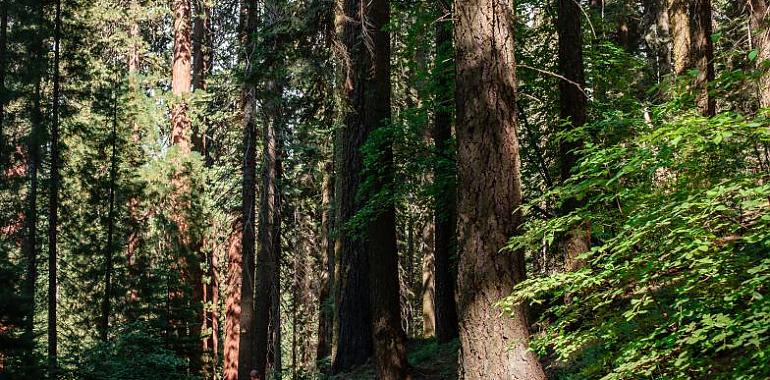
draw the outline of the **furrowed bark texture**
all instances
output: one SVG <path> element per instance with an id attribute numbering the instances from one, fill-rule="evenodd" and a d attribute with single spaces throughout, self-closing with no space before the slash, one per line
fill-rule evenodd
<path id="1" fill-rule="evenodd" d="M 242 251 L 242 236 L 244 229 L 242 218 L 238 218 L 233 225 L 233 231 L 229 237 L 227 249 L 228 266 L 227 275 L 227 296 L 225 302 L 225 317 L 224 336 L 223 359 L 223 380 L 238 380 L 238 368 L 240 337 L 241 292 L 242 278 L 242 264 L 243 260 Z"/>
<path id="2" fill-rule="evenodd" d="M 512 235 L 516 234 L 521 222 L 521 214 L 516 211 L 522 200 L 519 149 L 516 128 L 516 94 L 512 3 L 504 0 L 455 0 L 456 18 L 455 41 L 457 56 L 458 218 L 459 269 L 457 295 L 459 312 L 460 362 L 460 377 L 466 379 L 490 379 L 531 380 L 546 379 L 536 355 L 528 350 L 529 331 L 524 308 L 514 308 L 513 315 L 504 315 L 494 304 L 510 294 L 514 285 L 525 278 L 524 252 L 500 252 Z"/>
<path id="3" fill-rule="evenodd" d="M 360 63 L 355 66 L 350 62 L 344 74 L 343 99 L 349 102 L 352 110 L 345 117 L 345 126 L 336 132 L 336 167 L 335 200 L 338 241 L 336 293 L 335 340 L 332 361 L 332 373 L 338 373 L 365 363 L 373 352 L 371 317 L 369 302 L 369 264 L 362 234 L 351 225 L 351 219 L 363 206 L 357 195 L 362 179 L 363 161 L 360 150 L 368 133 L 361 125 L 357 111 L 361 106 L 354 103 L 363 101 L 364 86 L 359 79 L 364 76 L 365 70 Z M 347 48 L 362 49 L 359 36 L 360 24 L 356 24 L 354 20 L 360 20 L 360 2 L 349 0 L 340 0 L 338 20 L 343 20 L 342 25 L 338 25 L 340 42 Z M 356 52 L 349 50 L 345 53 L 351 61 L 357 57 Z"/>

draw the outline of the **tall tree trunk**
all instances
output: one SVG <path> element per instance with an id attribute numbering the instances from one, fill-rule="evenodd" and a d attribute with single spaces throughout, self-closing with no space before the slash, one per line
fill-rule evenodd
<path id="1" fill-rule="evenodd" d="M 48 223 L 48 238 L 49 254 L 48 263 L 49 267 L 48 286 L 48 346 L 49 378 L 54 379 L 58 378 L 57 323 L 57 267 L 58 217 L 60 174 L 59 134 L 60 114 L 60 66 L 61 16 L 61 0 L 55 0 L 54 46 L 54 69 L 51 130 L 50 134 L 51 142 L 50 185 Z"/>
<path id="2" fill-rule="evenodd" d="M 459 225 L 458 246 L 459 250 L 458 301 L 461 350 L 460 357 L 461 377 L 465 379 L 546 379 L 535 354 L 528 350 L 529 328 L 524 307 L 514 308 L 513 315 L 503 315 L 494 303 L 509 295 L 514 285 L 525 278 L 524 252 L 499 253 L 511 236 L 518 233 L 522 217 L 518 209 L 522 200 L 519 149 L 516 130 L 516 91 L 513 26 L 513 10 L 511 2 L 502 0 L 455 0 L 457 19 L 455 34 L 457 58 L 458 213 Z"/>
<path id="3" fill-rule="evenodd" d="M 212 68 L 212 55 L 211 20 L 211 8 L 206 4 L 206 0 L 195 0 L 195 6 L 193 22 L 193 75 L 192 84 L 194 89 L 206 90 L 206 79 Z"/>
<path id="4" fill-rule="evenodd" d="M 559 39 L 558 61 L 560 73 L 564 78 L 559 82 L 560 100 L 560 118 L 568 123 L 565 132 L 580 128 L 585 124 L 587 99 L 583 89 L 585 85 L 581 23 L 581 12 L 578 4 L 573 0 L 559 0 L 557 27 Z M 577 257 L 589 250 L 590 238 L 587 222 L 580 225 L 570 230 L 562 243 L 566 270 L 571 271 L 578 269 L 582 264 Z M 559 147 L 560 171 L 562 182 L 566 182 L 569 178 L 578 161 L 578 152 L 583 146 L 582 140 L 571 137 L 561 139 Z M 571 213 L 581 205 L 577 199 L 571 198 L 565 201 L 562 212 L 566 214 Z"/>
<path id="5" fill-rule="evenodd" d="M 138 316 L 135 304 L 140 297 L 138 286 L 138 281 L 141 271 L 136 262 L 136 252 L 140 243 L 142 222 L 139 213 L 139 193 L 131 189 L 127 202 L 128 214 L 126 242 L 126 261 L 129 280 L 129 287 L 127 303 L 127 317 L 129 321 L 135 321 Z M 129 95 L 134 102 L 141 95 L 138 75 L 140 68 L 140 46 L 141 36 L 137 13 L 141 11 L 138 0 L 131 0 L 128 7 L 129 27 L 128 31 L 130 42 L 127 64 L 128 68 L 128 83 Z M 131 145 L 136 146 L 140 145 L 141 135 L 140 126 L 135 118 L 131 122 Z M 137 167 L 141 164 L 138 159 L 132 158 L 130 162 L 133 167 Z M 136 105 L 132 103 L 132 109 L 137 109 Z"/>
<path id="6" fill-rule="evenodd" d="M 436 22 L 436 60 L 435 65 L 437 86 L 435 115 L 433 135 L 437 157 L 434 166 L 434 179 L 437 183 L 434 204 L 435 235 L 434 240 L 434 278 L 435 294 L 434 299 L 436 336 L 439 342 L 445 343 L 458 337 L 458 329 L 457 306 L 455 300 L 455 284 L 457 276 L 456 265 L 453 261 L 456 251 L 456 228 L 457 218 L 456 197 L 457 193 L 456 180 L 456 160 L 452 140 L 452 133 L 454 89 L 454 49 L 452 40 L 453 26 L 451 7 L 447 5 L 439 8 L 445 15 L 442 22 Z"/>
<path id="7" fill-rule="evenodd" d="M 23 254 L 26 260 L 26 275 L 24 287 L 24 292 L 28 302 L 27 316 L 25 327 L 25 340 L 30 347 L 34 347 L 34 319 L 35 315 L 38 272 L 38 248 L 37 235 L 38 213 L 37 205 L 38 187 L 38 173 L 41 163 L 40 149 L 44 131 L 44 112 L 42 104 L 42 92 L 44 76 L 47 70 L 46 65 L 43 37 L 42 33 L 32 40 L 30 46 L 34 61 L 30 62 L 28 68 L 30 76 L 35 80 L 34 91 L 32 95 L 31 127 L 27 140 L 27 173 L 28 189 L 25 201 L 25 235 L 22 247 Z M 34 8 L 34 15 L 35 19 L 41 27 L 45 23 L 44 10 L 44 4 L 40 3 Z M 30 368 L 36 365 L 34 357 L 28 356 L 25 364 Z"/>
<path id="8" fill-rule="evenodd" d="M 191 343 L 200 336 L 201 328 L 200 318 L 189 318 L 185 314 L 201 316 L 202 310 L 202 274 L 198 255 L 201 249 L 201 243 L 194 234 L 192 222 L 188 215 L 194 204 L 189 200 L 194 191 L 193 177 L 180 171 L 174 174 L 172 183 L 175 193 L 174 208 L 172 216 L 178 230 L 178 240 L 180 249 L 176 263 L 182 282 L 190 285 L 189 294 L 181 287 L 174 285 L 171 290 L 171 327 L 175 335 L 189 341 L 189 344 L 180 342 L 179 348 L 189 358 L 192 371 L 198 375 L 202 366 L 202 357 L 199 344 Z M 178 152 L 177 160 L 180 164 L 190 158 L 191 146 L 190 142 L 192 126 L 189 111 L 188 98 L 192 84 L 192 60 L 191 5 L 190 0 L 173 0 L 174 24 L 174 48 L 172 74 L 172 92 L 175 98 L 171 113 L 171 139 Z"/>
<path id="9" fill-rule="evenodd" d="M 345 117 L 345 132 L 348 136 L 343 143 L 345 155 L 340 160 L 346 168 L 340 173 L 354 176 L 348 183 L 353 186 L 336 192 L 343 197 L 360 197 L 358 201 L 350 211 L 357 212 L 365 205 L 373 206 L 372 212 L 367 214 L 363 229 L 363 241 L 351 242 L 358 251 L 350 253 L 363 259 L 361 264 L 368 262 L 368 290 L 374 362 L 378 379 L 385 380 L 407 378 L 407 366 L 405 354 L 405 334 L 401 327 L 395 211 L 393 195 L 394 177 L 392 139 L 389 133 L 380 131 L 388 126 L 391 117 L 390 46 L 390 33 L 385 29 L 390 19 L 390 5 L 388 0 L 345 0 L 344 11 L 349 21 L 344 25 L 343 42 L 346 50 L 351 57 L 344 97 L 350 108 Z M 370 166 L 364 166 L 361 149 L 364 143 L 373 143 L 374 163 Z M 365 277 L 367 266 L 355 267 L 351 265 L 346 267 L 347 286 L 351 285 L 351 273 Z M 362 178 L 372 185 L 366 193 L 361 193 Z M 352 213 L 338 219 L 348 223 Z M 356 334 L 365 334 L 367 330 L 357 330 Z M 343 349 L 342 337 L 337 350 Z M 362 308 L 364 304 L 358 303 L 353 307 Z M 353 349 L 367 349 L 362 346 L 354 346 Z M 367 25 L 367 31 L 362 30 L 361 24 Z M 340 313 L 351 310 L 341 308 Z M 347 299 L 353 303 L 359 300 Z"/>
<path id="10" fill-rule="evenodd" d="M 111 299 L 113 291 L 112 280 L 114 248 L 115 207 L 117 166 L 117 115 L 118 111 L 117 96 L 116 92 L 114 96 L 112 123 L 110 171 L 109 206 L 107 225 L 107 240 L 105 248 L 104 281 L 104 293 L 101 306 L 100 335 L 101 340 L 105 342 L 108 340 L 109 328 L 109 323 L 111 311 Z"/>
<path id="11" fill-rule="evenodd" d="M 748 0 L 749 7 L 751 15 L 751 28 L 753 44 L 758 54 L 756 60 L 757 66 L 761 73 L 758 84 L 759 88 L 759 101 L 761 109 L 770 107 L 770 69 L 767 68 L 767 63 L 770 58 L 770 26 L 768 14 L 768 9 L 766 0 Z"/>
<path id="12" fill-rule="evenodd" d="M 205 236 L 202 245 L 203 249 L 199 253 L 199 259 L 206 263 L 206 277 L 208 281 L 201 281 L 203 311 L 201 318 L 203 364 L 202 371 L 204 378 L 215 378 L 218 361 L 218 340 L 217 321 L 218 289 L 216 267 L 216 251 L 207 247 Z M 211 29 L 210 16 L 211 11 L 205 0 L 194 0 L 193 34 L 192 36 L 193 72 L 192 86 L 195 91 L 205 91 L 207 87 L 207 77 L 211 71 L 212 61 Z M 204 159 L 205 166 L 209 167 L 212 162 L 207 138 L 209 125 L 208 116 L 204 114 L 200 123 L 202 130 L 194 127 L 192 139 L 194 148 Z"/>
<path id="13" fill-rule="evenodd" d="M 255 211 L 256 167 L 256 89 L 252 80 L 256 67 L 253 61 L 256 53 L 256 42 L 252 36 L 256 30 L 258 10 L 256 2 L 247 0 L 242 3 L 241 26 L 241 36 L 242 60 L 244 64 L 245 81 L 242 88 L 241 103 L 244 128 L 244 136 L 243 147 L 244 151 L 242 193 L 241 226 L 242 230 L 241 251 L 241 260 L 240 318 L 239 323 L 240 329 L 237 367 L 239 380 L 249 380 L 251 371 L 257 369 L 257 358 L 255 350 L 255 328 L 254 290 L 255 282 L 255 226 L 256 218 Z M 226 345 L 226 350 L 230 349 L 233 345 Z M 225 354 L 227 360 L 229 355 Z"/>
<path id="14" fill-rule="evenodd" d="M 174 48 L 172 74 L 172 92 L 177 98 L 172 110 L 172 143 L 178 147 L 182 153 L 190 152 L 190 139 L 191 123 L 188 113 L 188 105 L 185 97 L 190 91 L 192 82 L 191 25 L 191 7 L 190 0 L 173 0 L 174 22 Z"/>
<path id="15" fill-rule="evenodd" d="M 37 223 L 38 219 L 37 201 L 38 185 L 38 172 L 40 165 L 40 144 L 43 127 L 43 113 L 41 101 L 42 76 L 43 70 L 35 67 L 36 81 L 33 97 L 33 106 L 31 118 L 31 129 L 27 139 L 27 174 L 28 188 L 25 203 L 25 236 L 22 247 L 26 262 L 26 274 L 24 292 L 28 302 L 28 312 L 26 320 L 25 331 L 27 343 L 31 346 L 34 340 L 34 321 L 36 305 L 36 295 L 38 271 Z M 37 52 L 38 62 L 43 59 L 42 46 Z"/>
<path id="16" fill-rule="evenodd" d="M 242 215 L 236 221 L 233 226 L 233 231 L 229 238 L 227 248 L 228 263 L 227 278 L 227 296 L 225 302 L 225 316 L 223 362 L 223 380 L 239 380 L 239 350 L 241 331 L 240 325 L 242 305 L 241 297 L 242 275 L 244 267 L 243 263 L 244 259 L 242 247 L 243 234 L 246 232 Z M 253 243 L 253 226 L 251 231 Z M 253 217 L 253 208 L 251 216 Z"/>
<path id="17" fill-rule="evenodd" d="M 406 251 L 403 258 L 404 258 L 402 265 L 404 274 L 402 289 L 405 294 L 404 301 L 402 304 L 402 321 L 403 326 L 408 337 L 412 332 L 415 321 L 413 310 L 419 290 L 415 288 L 415 245 L 414 220 L 415 216 L 409 211 L 405 211 L 408 215 L 402 234 L 406 237 Z"/>
<path id="18" fill-rule="evenodd" d="M 282 80 L 277 77 L 280 73 L 281 41 L 278 36 L 268 34 L 265 40 L 265 44 L 270 63 L 267 68 L 266 91 L 263 103 L 263 121 L 262 140 L 263 144 L 262 187 L 260 193 L 260 202 L 258 231 L 259 247 L 257 254 L 257 292 L 255 300 L 255 336 L 256 370 L 259 378 L 266 378 L 268 365 L 272 368 L 274 377 L 279 375 L 281 370 L 280 333 L 280 277 L 282 204 L 279 183 L 282 176 L 282 150 L 281 129 L 283 121 L 283 91 Z M 277 0 L 265 2 L 265 24 L 270 34 L 279 30 L 278 25 L 282 22 L 280 5 Z"/>
<path id="19" fill-rule="evenodd" d="M 335 259 L 337 263 L 335 270 L 335 299 L 336 305 L 334 347 L 332 358 L 332 373 L 338 373 L 365 363 L 372 354 L 372 324 L 369 302 L 369 264 L 365 246 L 360 231 L 353 230 L 351 220 L 362 207 L 360 200 L 356 195 L 362 181 L 363 162 L 360 151 L 366 137 L 366 131 L 358 125 L 362 122 L 357 118 L 364 115 L 355 111 L 363 108 L 359 103 L 363 103 L 364 87 L 360 82 L 367 70 L 361 66 L 359 52 L 352 50 L 364 48 L 355 42 L 360 41 L 360 26 L 355 20 L 361 21 L 359 13 L 360 3 L 352 0 L 338 0 L 337 15 L 337 35 L 343 45 L 348 49 L 347 56 L 351 58 L 349 66 L 344 69 L 345 80 L 342 85 L 344 101 L 348 101 L 353 111 L 344 115 L 344 127 L 337 130 L 335 146 L 336 175 L 335 188 L 336 230 L 338 237 Z"/>
<path id="20" fill-rule="evenodd" d="M 433 249 L 424 249 L 422 256 L 422 279 L 420 288 L 421 300 L 422 322 L 422 336 L 428 338 L 435 335 L 435 323 L 436 319 L 435 310 L 435 280 L 434 276 L 435 260 L 435 255 Z M 431 225 L 426 223 L 423 227 L 423 237 L 431 237 L 428 231 Z"/>
<path id="21" fill-rule="evenodd" d="M 5 79 L 7 54 L 7 39 L 8 17 L 8 0 L 3 0 L 0 4 L 0 148 L 4 153 L 5 149 L 5 144 L 4 131 L 5 125 L 4 121 L 5 117 L 5 106 L 6 100 Z M 5 158 L 0 155 L 0 156 L 0 163 Z"/>
<path id="22" fill-rule="evenodd" d="M 675 74 L 679 76 L 684 75 L 690 70 L 697 69 L 698 74 L 693 85 L 696 96 L 696 105 L 703 116 L 713 116 L 716 110 L 715 99 L 708 93 L 708 85 L 714 78 L 712 31 L 712 13 L 710 0 L 669 0 L 669 17 L 672 24 L 674 67 Z"/>
<path id="23" fill-rule="evenodd" d="M 212 380 L 216 380 L 219 366 L 219 347 L 220 343 L 219 330 L 219 326 L 220 282 L 218 253 L 213 249 L 210 256 L 210 284 L 209 289 L 211 309 L 209 312 L 209 327 L 211 332 L 209 340 L 210 344 L 208 348 L 212 356 L 210 364 L 210 375 Z"/>
<path id="24" fill-rule="evenodd" d="M 333 162 L 324 162 L 324 176 L 322 188 L 321 243 L 320 251 L 322 268 L 320 273 L 318 341 L 316 353 L 316 361 L 320 361 L 331 354 L 331 345 L 333 337 L 332 331 L 333 327 L 333 308 L 330 303 L 334 285 L 333 281 L 334 267 L 334 241 L 332 234 L 334 221 L 333 216 L 334 181 Z"/>

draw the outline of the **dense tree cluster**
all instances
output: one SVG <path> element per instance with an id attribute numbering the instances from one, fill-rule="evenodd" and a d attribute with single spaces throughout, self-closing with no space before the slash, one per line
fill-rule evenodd
<path id="1" fill-rule="evenodd" d="M 0 379 L 486 379 L 770 379 L 770 21 L 766 0 L 444 0 L 416 2 L 392 0 L 0 0 Z"/>

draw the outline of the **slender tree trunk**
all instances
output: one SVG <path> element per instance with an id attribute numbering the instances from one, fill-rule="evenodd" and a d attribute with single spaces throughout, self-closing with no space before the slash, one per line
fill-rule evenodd
<path id="1" fill-rule="evenodd" d="M 767 3 L 765 0 L 747 0 L 751 14 L 751 26 L 753 45 L 758 54 L 756 60 L 757 66 L 761 73 L 758 84 L 759 88 L 759 101 L 761 109 L 770 107 L 770 69 L 767 68 L 767 63 L 770 58 L 770 27 Z"/>
<path id="2" fill-rule="evenodd" d="M 435 225 L 434 248 L 434 276 L 435 295 L 434 299 L 436 336 L 439 342 L 445 343 L 458 337 L 458 329 L 457 306 L 455 300 L 455 284 L 457 276 L 456 263 L 453 258 L 456 252 L 457 211 L 456 204 L 456 160 L 452 140 L 452 133 L 454 89 L 454 49 L 452 41 L 453 26 L 452 11 L 448 5 L 439 9 L 446 14 L 436 25 L 436 47 L 437 51 L 435 65 L 437 86 L 435 115 L 433 135 L 437 155 L 434 168 L 434 179 L 437 183 L 434 204 L 434 221 Z"/>
<path id="3" fill-rule="evenodd" d="M 256 2 L 246 0 L 242 5 L 241 30 L 242 59 L 244 63 L 244 71 L 246 80 L 243 84 L 241 100 L 244 128 L 243 150 L 244 148 L 241 219 L 242 217 L 241 266 L 242 279 L 240 293 L 240 327 L 238 359 L 238 380 L 249 380 L 251 371 L 257 369 L 257 360 L 255 342 L 255 311 L 254 307 L 255 265 L 254 259 L 255 249 L 255 224 L 256 220 L 255 209 L 256 169 L 256 89 L 252 79 L 256 68 L 253 61 L 257 47 L 252 35 L 256 31 L 258 10 Z M 227 344 L 226 350 L 232 346 Z"/>
<path id="4" fill-rule="evenodd" d="M 403 233 L 406 239 L 406 249 L 405 256 L 402 265 L 404 269 L 403 292 L 406 294 L 404 298 L 405 302 L 401 303 L 402 309 L 402 325 L 404 325 L 405 332 L 408 336 L 412 333 L 415 320 L 413 313 L 414 307 L 419 290 L 415 289 L 415 274 L 414 270 L 415 264 L 415 249 L 414 216 L 410 211 L 406 211 L 408 214 L 406 223 Z"/>
<path id="5" fill-rule="evenodd" d="M 435 311 L 435 280 L 434 276 L 435 260 L 435 256 L 432 249 L 424 249 L 422 259 L 422 280 L 420 288 L 421 300 L 422 322 L 422 336 L 428 338 L 435 335 L 435 322 L 436 318 Z M 429 229 L 429 224 L 423 227 L 424 233 Z"/>
<path id="6" fill-rule="evenodd" d="M 522 215 L 517 211 L 522 199 L 519 148 L 516 131 L 516 90 L 512 3 L 504 0 L 455 0 L 457 19 L 455 34 L 457 57 L 457 100 L 459 259 L 458 294 L 461 379 L 496 379 L 529 380 L 546 379 L 535 354 L 528 350 L 529 327 L 523 307 L 515 307 L 512 315 L 503 315 L 494 303 L 509 295 L 514 285 L 525 278 L 524 252 L 499 253 L 511 236 L 518 233 Z"/>
<path id="7" fill-rule="evenodd" d="M 130 286 L 129 287 L 127 303 L 127 317 L 129 321 L 135 321 L 138 315 L 135 304 L 140 297 L 138 287 L 138 281 L 141 271 L 136 262 L 136 251 L 140 243 L 141 231 L 141 217 L 139 213 L 139 205 L 138 192 L 132 189 L 127 199 L 128 216 L 126 242 L 126 260 Z M 128 33 L 130 41 L 128 60 L 128 80 L 129 96 L 135 101 L 137 97 L 141 96 L 138 76 L 140 63 L 140 45 L 141 37 L 137 14 L 140 10 L 138 0 L 132 0 L 129 4 L 128 12 L 130 20 Z M 131 145 L 136 146 L 140 144 L 141 136 L 139 124 L 135 118 L 131 123 Z M 132 167 L 137 167 L 141 164 L 138 159 L 132 157 L 131 162 Z M 137 110 L 136 103 L 132 104 L 132 110 Z"/>
<path id="8" fill-rule="evenodd" d="M 100 335 L 101 340 L 107 342 L 109 334 L 109 323 L 111 311 L 111 299 L 113 291 L 112 280 L 114 248 L 115 207 L 117 166 L 117 114 L 118 110 L 117 97 L 115 93 L 113 108 L 111 143 L 110 177 L 108 222 L 107 229 L 107 240 L 105 248 L 104 285 L 105 288 L 101 306 Z"/>
<path id="9" fill-rule="evenodd" d="M 40 142 L 43 131 L 43 111 L 41 101 L 42 97 L 43 75 L 45 71 L 41 66 L 43 58 L 42 36 L 34 42 L 33 50 L 36 56 L 37 64 L 30 64 L 36 80 L 34 92 L 32 96 L 31 127 L 27 142 L 27 179 L 29 186 L 25 202 L 26 208 L 24 217 L 25 233 L 22 250 L 27 261 L 26 276 L 24 287 L 24 291 L 29 303 L 28 312 L 25 329 L 25 333 L 30 344 L 35 340 L 34 332 L 35 312 L 35 295 L 37 291 L 37 261 L 38 257 L 37 246 L 37 174 L 40 167 Z M 42 9 L 39 9 L 39 19 L 42 23 Z"/>
<path id="10" fill-rule="evenodd" d="M 324 167 L 324 176 L 322 188 L 322 204 L 320 253 L 322 266 L 320 273 L 318 342 L 316 353 L 316 361 L 320 361 L 331 354 L 333 315 L 334 310 L 330 303 L 333 289 L 334 259 L 334 240 L 332 236 L 333 224 L 334 175 L 332 162 L 325 162 Z"/>
<path id="11" fill-rule="evenodd" d="M 299 255 L 295 255 L 294 260 L 294 273 L 292 287 L 292 300 L 291 311 L 292 327 L 291 348 L 292 370 L 292 380 L 298 380 L 298 335 L 297 331 L 299 327 L 299 320 L 298 316 L 299 308 L 299 281 L 300 283 L 299 275 Z"/>
<path id="12" fill-rule="evenodd" d="M 227 252 L 228 258 L 227 283 L 227 297 L 225 301 L 225 316 L 223 362 L 223 380 L 239 380 L 239 350 L 241 330 L 240 326 L 241 304 L 241 292 L 244 255 L 242 248 L 243 235 L 245 231 L 243 219 L 239 217 L 234 224 L 233 231 L 228 241 Z M 253 227 L 251 233 L 253 234 Z"/>
<path id="13" fill-rule="evenodd" d="M 5 117 L 5 110 L 6 96 L 5 83 L 6 63 L 8 54 L 7 49 L 8 8 L 8 0 L 3 0 L 0 4 L 0 149 L 5 150 L 5 144 L 4 131 L 5 125 L 4 121 Z M 4 158 L 0 154 L 0 163 Z"/>
<path id="14" fill-rule="evenodd" d="M 25 202 L 25 236 L 22 246 L 23 253 L 26 260 L 26 275 L 24 289 L 25 295 L 28 301 L 28 311 L 25 328 L 26 342 L 30 347 L 34 346 L 34 320 L 35 314 L 38 271 L 38 248 L 37 235 L 38 213 L 37 205 L 38 185 L 38 173 L 41 161 L 41 154 L 40 149 L 44 128 L 44 111 L 42 105 L 42 94 L 43 80 L 46 70 L 45 52 L 43 46 L 43 33 L 32 40 L 30 48 L 33 54 L 34 61 L 29 64 L 29 72 L 35 80 L 34 91 L 32 95 L 31 127 L 27 140 L 27 171 L 28 189 Z M 45 22 L 43 4 L 36 5 L 35 12 L 35 18 L 41 27 Z M 34 358 L 30 356 L 26 364 L 31 367 L 34 362 Z"/>
<path id="15" fill-rule="evenodd" d="M 279 276 L 280 262 L 281 204 L 279 182 L 282 174 L 281 165 L 281 152 L 280 129 L 282 121 L 282 88 L 277 78 L 269 78 L 267 84 L 267 93 L 263 103 L 265 107 L 262 136 L 263 147 L 262 184 L 260 195 L 259 221 L 258 230 L 259 247 L 257 255 L 257 293 L 255 299 L 255 343 L 256 369 L 259 378 L 266 378 L 268 361 L 275 373 L 280 372 L 280 280 Z M 277 73 L 277 51 L 279 42 L 271 35 L 266 44 L 274 58 L 268 73 Z M 276 4 L 269 3 L 266 10 L 267 24 L 274 25 L 278 22 Z"/>
<path id="16" fill-rule="evenodd" d="M 210 343 L 209 349 L 212 355 L 210 373 L 212 380 L 217 380 L 217 374 L 219 366 L 219 347 L 220 343 L 219 328 L 219 307 L 220 281 L 218 255 L 213 249 L 210 258 L 210 294 L 211 308 L 209 316 L 209 324 L 211 332 Z"/>
<path id="17" fill-rule="evenodd" d="M 54 72 L 53 87 L 51 137 L 51 164 L 48 223 L 49 264 L 48 313 L 48 345 L 49 377 L 53 379 L 58 378 L 57 323 L 57 269 L 58 217 L 60 173 L 59 133 L 60 115 L 60 66 L 61 16 L 61 0 L 55 0 L 54 48 Z"/>
<path id="18" fill-rule="evenodd" d="M 586 123 L 586 114 L 587 98 L 584 92 L 585 83 L 583 57 L 581 21 L 581 12 L 577 3 L 573 0 L 559 0 L 557 27 L 559 39 L 559 48 L 558 61 L 560 73 L 565 79 L 559 81 L 560 101 L 560 118 L 568 123 L 565 132 L 580 128 Z M 590 234 L 587 223 L 582 223 L 568 232 L 562 243 L 566 270 L 571 271 L 578 269 L 583 264 L 577 257 L 589 249 L 590 241 Z M 583 146 L 582 140 L 571 137 L 561 140 L 559 145 L 560 171 L 562 182 L 568 181 L 578 161 L 578 152 Z M 569 214 L 580 206 L 580 202 L 576 199 L 572 198 L 566 200 L 563 206 L 563 214 Z"/>
<path id="19" fill-rule="evenodd" d="M 26 274 L 24 291 L 28 304 L 28 313 L 25 328 L 25 336 L 31 346 L 34 339 L 34 324 L 38 270 L 37 224 L 38 218 L 37 202 L 38 172 L 40 164 L 40 143 L 43 126 L 43 114 L 41 102 L 42 70 L 38 70 L 33 98 L 31 129 L 27 141 L 27 180 L 29 185 L 26 197 L 25 216 L 25 236 L 22 247 L 26 262 Z M 38 56 L 42 59 L 42 53 L 38 50 Z"/>
<path id="20" fill-rule="evenodd" d="M 205 378 L 215 379 L 218 360 L 217 306 L 214 298 L 218 298 L 216 278 L 216 252 L 212 249 L 208 249 L 205 237 L 201 245 L 203 249 L 199 253 L 199 259 L 206 263 L 208 281 L 201 281 L 203 311 L 201 318 L 202 341 L 201 341 L 203 357 L 202 374 Z M 194 0 L 194 8 L 192 46 L 193 51 L 192 86 L 195 91 L 205 91 L 207 87 L 207 77 L 211 71 L 212 59 L 210 8 L 205 4 L 205 0 Z M 194 149 L 204 158 L 206 167 L 211 166 L 211 161 L 207 137 L 209 121 L 204 113 L 201 122 L 203 130 L 194 127 L 192 139 Z"/>
<path id="21" fill-rule="evenodd" d="M 712 31 L 712 13 L 710 0 L 669 0 L 669 17 L 672 24 L 674 67 L 675 74 L 679 76 L 684 75 L 690 70 L 697 69 L 698 74 L 693 85 L 696 96 L 696 105 L 703 116 L 712 116 L 716 113 L 715 100 L 708 92 L 708 85 L 714 78 Z"/>

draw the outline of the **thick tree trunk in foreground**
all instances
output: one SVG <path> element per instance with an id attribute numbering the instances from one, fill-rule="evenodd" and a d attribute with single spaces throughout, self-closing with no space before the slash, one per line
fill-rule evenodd
<path id="1" fill-rule="evenodd" d="M 516 211 L 522 200 L 519 151 L 516 129 L 516 92 L 512 3 L 501 0 L 456 0 L 457 99 L 459 259 L 458 298 L 461 351 L 460 358 L 460 374 L 463 379 L 490 379 L 529 380 L 546 379 L 535 354 L 528 350 L 529 333 L 525 310 L 519 306 L 512 315 L 503 315 L 494 303 L 509 295 L 514 285 L 525 278 L 524 252 L 498 252 L 517 231 L 521 222 L 521 214 Z"/>
<path id="2" fill-rule="evenodd" d="M 433 136 L 436 151 L 438 155 L 434 169 L 434 181 L 437 181 L 437 191 L 435 195 L 434 216 L 435 229 L 434 242 L 434 284 L 435 288 L 434 303 L 436 336 L 439 342 L 448 342 L 458 337 L 457 305 L 455 299 L 455 286 L 457 275 L 456 263 L 452 261 L 456 251 L 457 212 L 456 201 L 457 190 L 456 183 L 456 159 L 452 141 L 452 130 L 453 116 L 452 111 L 454 96 L 453 78 L 454 50 L 452 40 L 452 24 L 451 9 L 440 7 L 443 12 L 448 14 L 443 22 L 436 22 L 436 45 L 437 95 Z"/>
<path id="3" fill-rule="evenodd" d="M 587 98 L 583 90 L 585 86 L 581 23 L 581 12 L 577 3 L 573 0 L 559 0 L 559 5 L 557 25 L 559 40 L 558 60 L 560 74 L 565 78 L 559 82 L 560 98 L 560 118 L 568 123 L 566 132 L 582 127 L 586 121 L 586 112 Z M 590 230 L 587 223 L 583 223 L 569 231 L 562 242 L 566 271 L 572 271 L 577 269 L 583 264 L 577 257 L 588 251 L 590 243 Z M 559 150 L 561 180 L 564 182 L 568 180 L 578 161 L 578 155 L 577 151 L 583 148 L 583 141 L 570 137 L 560 141 Z M 568 199 L 564 201 L 562 213 L 566 214 L 571 213 L 581 205 L 577 199 Z"/>
<path id="4" fill-rule="evenodd" d="M 61 90 L 60 79 L 61 13 L 61 0 L 56 0 L 55 5 L 54 48 L 54 69 L 51 130 L 50 134 L 51 144 L 50 183 L 48 219 L 48 240 L 49 254 L 48 263 L 49 267 L 48 286 L 48 352 L 49 378 L 54 379 L 58 378 L 57 315 L 57 294 L 58 288 L 57 281 L 58 215 L 60 180 L 60 155 L 59 151 L 60 101 Z"/>
<path id="5" fill-rule="evenodd" d="M 672 26 L 673 52 L 675 74 L 679 76 L 684 75 L 690 70 L 695 69 L 699 72 L 693 85 L 696 95 L 696 105 L 703 116 L 713 116 L 715 112 L 715 100 L 708 92 L 708 85 L 714 78 L 712 30 L 711 0 L 669 0 L 669 15 Z"/>
<path id="6" fill-rule="evenodd" d="M 243 143 L 244 154 L 243 167 L 241 222 L 236 227 L 241 229 L 241 272 L 239 334 L 239 344 L 236 350 L 238 359 L 237 370 L 239 380 L 250 380 L 249 372 L 256 369 L 256 360 L 254 342 L 255 333 L 254 326 L 255 244 L 255 227 L 256 219 L 255 210 L 256 162 L 256 87 L 250 80 L 256 68 L 252 60 L 256 52 L 256 43 L 252 37 L 257 25 L 257 6 L 255 2 L 245 1 L 242 8 L 241 21 L 241 37 L 242 59 L 244 63 L 244 71 L 246 80 L 242 87 L 241 104 L 244 130 Z M 231 360 L 233 344 L 226 344 L 226 349 L 231 354 L 225 353 L 226 363 Z M 233 365 L 226 365 L 226 370 L 230 371 Z M 236 313 L 228 313 L 232 318 Z"/>
<path id="7" fill-rule="evenodd" d="M 768 9 L 766 0 L 748 0 L 751 17 L 751 23 L 752 43 L 754 48 L 757 52 L 756 64 L 761 73 L 758 83 L 759 89 L 759 99 L 760 107 L 765 108 L 770 107 L 770 70 L 765 66 L 770 58 L 770 17 L 768 17 Z"/>

